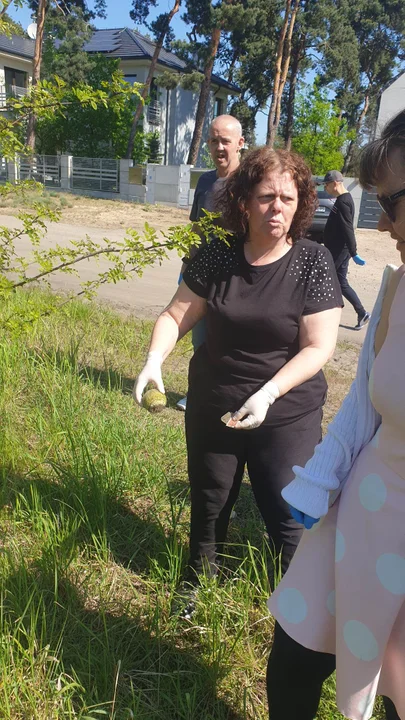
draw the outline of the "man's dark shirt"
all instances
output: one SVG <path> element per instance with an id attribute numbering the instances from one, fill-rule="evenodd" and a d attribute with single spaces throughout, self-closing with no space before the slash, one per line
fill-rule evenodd
<path id="1" fill-rule="evenodd" d="M 202 174 L 199 179 L 196 186 L 193 203 L 190 214 L 190 221 L 198 221 L 204 214 L 203 209 L 211 212 L 215 211 L 215 196 L 222 188 L 227 178 L 219 178 L 216 169 Z M 187 258 L 183 258 L 183 262 L 187 262 L 195 256 L 205 243 L 203 241 L 200 245 L 191 247 Z"/>

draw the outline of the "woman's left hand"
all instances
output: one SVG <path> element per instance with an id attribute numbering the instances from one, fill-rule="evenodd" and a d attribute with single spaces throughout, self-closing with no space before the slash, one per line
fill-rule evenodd
<path id="1" fill-rule="evenodd" d="M 269 381 L 258 391 L 251 396 L 237 412 L 233 414 L 230 420 L 228 421 L 227 426 L 236 429 L 253 429 L 259 427 L 265 419 L 269 408 L 279 396 L 279 389 L 274 382 Z"/>
<path id="2" fill-rule="evenodd" d="M 290 514 L 297 523 L 304 525 L 305 529 L 310 530 L 315 524 L 319 522 L 319 518 L 315 518 L 289 505 Z"/>

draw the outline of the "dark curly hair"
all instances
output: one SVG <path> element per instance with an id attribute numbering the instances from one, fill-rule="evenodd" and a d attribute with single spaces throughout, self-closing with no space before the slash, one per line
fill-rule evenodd
<path id="1" fill-rule="evenodd" d="M 373 187 L 381 176 L 389 166 L 389 155 L 393 149 L 400 148 L 403 156 L 405 160 L 405 110 L 403 110 L 387 123 L 382 131 L 381 136 L 370 143 L 362 150 L 360 160 L 359 181 L 363 188 L 369 189 Z"/>
<path id="2" fill-rule="evenodd" d="M 293 242 L 303 237 L 311 224 L 314 213 L 318 204 L 318 200 L 314 182 L 309 167 L 300 155 L 286 150 L 274 150 L 266 146 L 247 152 L 244 156 L 240 166 L 228 179 L 223 190 L 218 194 L 216 202 L 216 209 L 222 213 L 222 224 L 238 236 L 246 236 L 248 229 L 248 216 L 247 207 L 255 186 L 260 183 L 269 172 L 276 171 L 282 173 L 289 172 L 298 190 L 298 206 L 289 231 L 290 236 Z"/>

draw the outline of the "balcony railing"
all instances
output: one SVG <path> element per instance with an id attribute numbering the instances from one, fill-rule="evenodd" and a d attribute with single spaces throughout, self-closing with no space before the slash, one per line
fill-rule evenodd
<path id="1" fill-rule="evenodd" d="M 28 90 L 27 88 L 13 85 L 0 85 L 0 108 L 3 108 L 7 106 L 7 102 L 9 98 L 19 98 L 27 94 Z"/>
<path id="2" fill-rule="evenodd" d="M 147 107 L 147 117 L 149 124 L 160 125 L 161 121 L 162 109 L 160 101 L 151 101 Z"/>

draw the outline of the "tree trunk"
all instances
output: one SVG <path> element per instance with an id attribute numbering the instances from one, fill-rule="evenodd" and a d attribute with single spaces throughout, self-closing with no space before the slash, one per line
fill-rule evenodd
<path id="1" fill-rule="evenodd" d="M 167 17 L 167 21 L 156 43 L 155 50 L 151 62 L 147 78 L 144 85 L 141 95 L 143 101 L 145 101 L 148 96 L 150 87 L 161 50 L 172 19 L 179 10 L 181 2 L 181 0 L 175 0 L 174 5 Z M 138 123 L 144 108 L 144 103 L 140 101 L 133 117 L 125 158 L 129 160 L 132 156 Z"/>
<path id="2" fill-rule="evenodd" d="M 300 64 L 303 57 L 302 53 L 305 49 L 306 35 L 302 33 L 299 42 L 293 51 L 289 88 L 285 134 L 285 147 L 287 150 L 291 150 L 291 146 L 293 134 L 294 114 L 295 106 L 296 88 L 299 69 Z"/>
<path id="3" fill-rule="evenodd" d="M 369 108 L 369 94 L 367 93 L 364 100 L 363 108 L 359 117 L 356 124 L 356 135 L 358 135 L 364 120 Z M 352 160 L 353 152 L 355 141 L 351 140 L 348 147 L 345 157 L 344 165 L 342 171 L 343 174 L 346 174 Z"/>
<path id="4" fill-rule="evenodd" d="M 283 56 L 283 68 L 280 81 L 279 90 L 279 98 L 276 109 L 275 124 L 276 122 L 276 132 L 280 123 L 281 109 L 281 102 L 287 79 L 291 60 L 292 46 L 292 36 L 299 7 L 299 1 L 295 0 L 295 6 L 292 12 L 287 37 L 284 44 L 285 46 Z"/>
<path id="5" fill-rule="evenodd" d="M 286 0 L 285 13 L 282 30 L 277 48 L 276 69 L 273 92 L 268 120 L 267 143 L 270 147 L 273 147 L 280 120 L 281 112 L 281 102 L 284 89 L 286 82 L 291 59 L 292 34 L 299 8 L 299 2 L 296 0 L 290 16 L 290 12 L 292 5 L 291 0 Z"/>
<path id="6" fill-rule="evenodd" d="M 237 47 L 233 52 L 228 71 L 226 78 L 229 82 L 233 82 L 234 80 L 234 75 L 236 67 L 236 64 L 239 59 L 239 50 Z"/>
<path id="7" fill-rule="evenodd" d="M 0 18 L 1 20 L 7 11 L 13 0 L 3 0 L 3 6 L 1 10 L 0 11 Z"/>
<path id="8" fill-rule="evenodd" d="M 47 0 L 39 0 L 37 18 L 37 30 L 35 43 L 33 65 L 32 86 L 35 86 L 39 82 L 42 56 L 43 38 L 44 28 L 47 6 Z M 27 139 L 26 144 L 30 149 L 34 150 L 35 144 L 35 138 L 36 118 L 34 113 L 31 113 L 28 120 L 27 135 Z"/>
<path id="9" fill-rule="evenodd" d="M 187 164 L 195 165 L 198 155 L 200 147 L 204 122 L 205 118 L 210 89 L 212 72 L 218 50 L 221 33 L 221 28 L 214 28 L 212 32 L 209 52 L 209 56 L 204 69 L 204 78 L 201 85 L 201 89 L 199 97 L 196 115 L 194 131 L 187 160 Z"/>
<path id="10" fill-rule="evenodd" d="M 289 16 L 291 5 L 291 0 L 286 0 L 284 19 L 277 47 L 276 56 L 275 71 L 272 98 L 268 118 L 267 136 L 266 141 L 268 145 L 273 146 L 275 134 L 273 129 L 276 111 L 276 104 L 279 90 L 282 62 L 284 50 L 284 44 L 289 22 Z"/>

